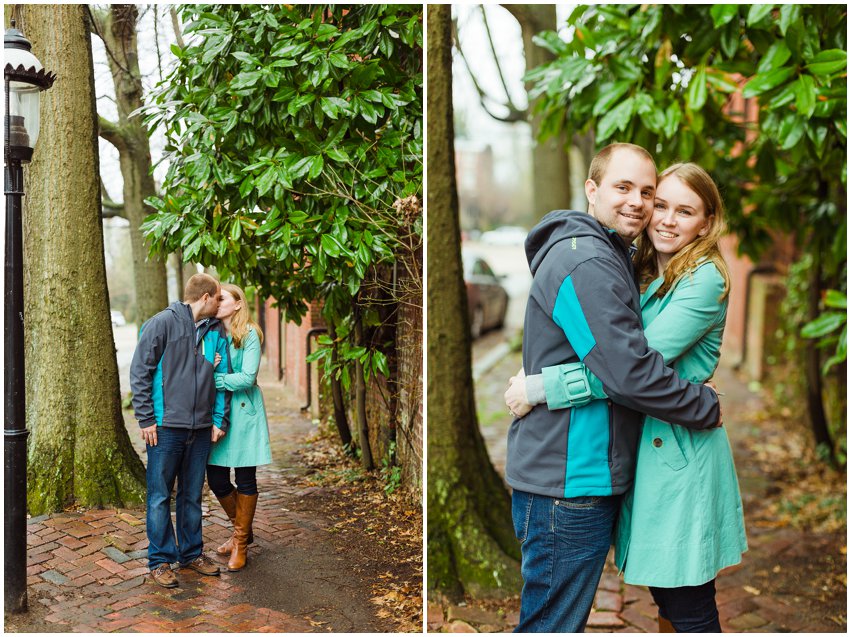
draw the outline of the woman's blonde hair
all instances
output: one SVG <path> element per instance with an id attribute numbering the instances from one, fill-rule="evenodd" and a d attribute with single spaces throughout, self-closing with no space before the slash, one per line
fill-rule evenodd
<path id="1" fill-rule="evenodd" d="M 243 340 L 248 334 L 250 329 L 254 328 L 262 344 L 263 340 L 263 333 L 260 327 L 251 317 L 246 297 L 242 289 L 235 285 L 227 283 L 221 284 L 221 289 L 231 294 L 236 302 L 242 306 L 232 315 L 230 328 L 234 346 L 238 349 L 242 347 Z"/>
<path id="2" fill-rule="evenodd" d="M 704 205 L 706 215 L 710 230 L 684 247 L 671 258 L 664 270 L 664 280 L 657 293 L 658 297 L 664 296 L 681 276 L 695 269 L 701 260 L 707 259 L 713 262 L 724 280 L 724 288 L 719 302 L 728 296 L 730 287 L 730 276 L 727 266 L 719 249 L 719 242 L 726 230 L 723 202 L 717 187 L 710 175 L 701 167 L 693 163 L 677 163 L 664 170 L 658 177 L 657 186 L 666 178 L 675 177 L 696 193 Z M 658 275 L 658 268 L 655 251 L 646 229 L 638 239 L 635 266 L 643 292 Z"/>

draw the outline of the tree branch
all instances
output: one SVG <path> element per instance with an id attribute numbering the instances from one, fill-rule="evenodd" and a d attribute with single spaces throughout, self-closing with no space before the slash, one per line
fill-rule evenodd
<path id="1" fill-rule="evenodd" d="M 462 48 L 458 34 L 457 24 L 457 20 L 453 20 L 452 24 L 453 38 L 457 49 L 479 96 L 480 103 L 483 109 L 493 118 L 497 120 L 509 123 L 524 122 L 528 121 L 528 109 L 518 109 L 511 103 L 505 104 L 489 96 L 479 84 L 471 68 Z M 499 116 L 493 113 L 491 109 L 487 106 L 486 101 L 491 101 L 507 109 L 510 113 L 506 116 Z M 500 66 L 497 60 L 497 66 Z"/>
<path id="2" fill-rule="evenodd" d="M 171 19 L 176 42 L 179 48 L 183 49 L 185 47 L 185 43 L 183 39 L 178 17 L 177 14 L 176 9 L 172 6 L 170 10 Z"/>
<path id="3" fill-rule="evenodd" d="M 108 120 L 102 116 L 98 116 L 99 124 L 99 136 L 101 137 L 114 146 L 120 152 L 126 149 L 127 144 L 118 125 Z"/>
<path id="4" fill-rule="evenodd" d="M 519 112 L 521 110 L 514 103 L 507 85 L 501 65 L 497 56 L 496 50 L 489 25 L 486 11 L 484 5 L 479 5 L 487 37 L 500 80 L 501 81 L 508 105 L 511 110 Z"/>
<path id="5" fill-rule="evenodd" d="M 102 218 L 109 218 L 118 217 L 127 219 L 127 217 L 123 204 L 124 203 L 114 202 L 107 199 L 102 199 Z"/>

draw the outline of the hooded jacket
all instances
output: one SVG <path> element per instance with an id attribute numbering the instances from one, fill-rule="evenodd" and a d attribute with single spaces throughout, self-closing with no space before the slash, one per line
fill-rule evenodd
<path id="1" fill-rule="evenodd" d="M 143 324 L 130 369 L 130 379 L 135 415 L 141 429 L 153 425 L 192 429 L 206 428 L 214 425 L 226 431 L 229 421 L 230 394 L 216 389 L 214 372 L 229 372 L 227 336 L 219 320 L 214 318 L 203 321 L 197 330 L 190 305 L 176 301 Z M 215 371 L 213 361 L 217 352 L 223 357 Z"/>
<path id="2" fill-rule="evenodd" d="M 594 400 L 581 407 L 550 411 L 546 404 L 538 405 L 523 418 L 514 420 L 509 430 L 506 480 L 513 489 L 559 498 L 623 494 L 632 484 L 643 413 L 694 429 L 707 429 L 718 425 L 719 405 L 715 391 L 703 385 L 687 383 L 666 366 L 661 355 L 648 347 L 642 328 L 639 295 L 628 247 L 616 233 L 605 228 L 591 215 L 575 211 L 551 211 L 530 233 L 524 245 L 533 280 L 526 311 L 523 344 L 523 366 L 528 374 L 540 374 L 543 367 L 581 361 L 601 380 L 609 400 Z"/>

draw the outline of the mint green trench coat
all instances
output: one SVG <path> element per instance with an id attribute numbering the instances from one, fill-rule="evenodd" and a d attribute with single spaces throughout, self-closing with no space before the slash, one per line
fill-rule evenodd
<path id="1" fill-rule="evenodd" d="M 243 341 L 243 348 L 234 348 L 232 337 L 228 337 L 232 374 L 215 374 L 216 388 L 232 391 L 230 414 L 230 424 L 226 435 L 213 445 L 208 460 L 208 464 L 227 467 L 237 467 L 258 466 L 271 463 L 271 452 L 267 419 L 261 389 L 255 383 L 260 364 L 261 352 L 260 339 L 253 328 Z"/>
<path id="2" fill-rule="evenodd" d="M 639 444 L 634 487 L 624 496 L 616 533 L 616 563 L 626 583 L 666 588 L 700 585 L 714 578 L 721 569 L 739 563 L 747 545 L 742 504 L 731 448 L 725 428 L 695 431 L 647 416 Z M 667 363 L 685 380 L 702 383 L 711 378 L 718 364 L 727 308 L 726 300 L 718 302 L 725 283 L 713 262 L 703 262 L 692 272 L 685 275 L 660 299 L 655 293 L 663 282 L 661 277 L 655 280 L 641 296 L 642 316 L 649 345 L 661 353 Z"/>

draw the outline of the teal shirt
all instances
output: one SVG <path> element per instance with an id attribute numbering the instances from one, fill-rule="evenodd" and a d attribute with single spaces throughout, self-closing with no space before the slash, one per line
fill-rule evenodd
<path id="1" fill-rule="evenodd" d="M 241 348 L 234 347 L 232 337 L 228 336 L 229 352 L 233 373 L 215 373 L 216 388 L 231 392 L 230 427 L 225 436 L 212 445 L 208 464 L 227 467 L 237 467 L 258 466 L 271 463 L 271 453 L 267 420 L 262 393 L 256 382 L 261 356 L 261 342 L 255 330 L 251 329 L 244 339 Z"/>
<path id="2" fill-rule="evenodd" d="M 742 504 L 729 441 L 724 427 L 705 431 L 695 431 L 646 416 L 639 445 L 634 486 L 623 498 L 615 540 L 616 562 L 627 583 L 668 588 L 700 585 L 714 578 L 721 569 L 739 563 L 747 545 Z M 663 281 L 661 277 L 653 281 L 641 297 L 642 313 L 647 341 L 683 379 L 702 384 L 711 377 L 718 364 L 727 308 L 726 300 L 719 301 L 725 283 L 713 262 L 705 262 L 682 277 L 661 299 L 656 293 Z M 573 406 L 563 381 L 578 364 L 543 368 L 544 384 L 549 409 L 555 409 Z M 585 370 L 593 400 L 606 398 L 602 384 Z"/>

